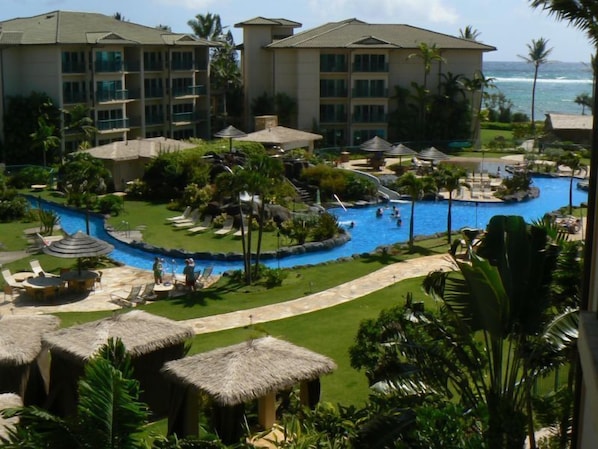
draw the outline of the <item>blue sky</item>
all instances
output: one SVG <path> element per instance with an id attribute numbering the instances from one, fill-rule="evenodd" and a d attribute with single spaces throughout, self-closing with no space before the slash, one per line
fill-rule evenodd
<path id="1" fill-rule="evenodd" d="M 26 17 L 56 10 L 89 11 L 111 15 L 118 11 L 128 20 L 148 26 L 168 25 L 176 32 L 190 32 L 187 21 L 196 15 L 211 12 L 220 15 L 223 26 L 230 26 L 237 44 L 242 42 L 241 30 L 234 28 L 234 24 L 259 16 L 271 18 L 284 18 L 296 21 L 304 25 L 300 30 L 308 29 L 326 22 L 355 18 L 371 23 L 402 23 L 452 35 L 459 35 L 459 31 L 469 25 L 480 32 L 479 40 L 495 47 L 497 51 L 485 54 L 485 60 L 502 61 L 519 61 L 518 55 L 527 55 L 527 44 L 542 37 L 549 40 L 549 47 L 553 48 L 549 60 L 588 63 L 593 52 L 589 40 L 582 31 L 573 28 L 564 22 L 558 22 L 543 12 L 531 9 L 527 0 L 385 0 L 371 2 L 360 0 L 126 0 L 3 0 L 0 21 L 16 17 Z"/>

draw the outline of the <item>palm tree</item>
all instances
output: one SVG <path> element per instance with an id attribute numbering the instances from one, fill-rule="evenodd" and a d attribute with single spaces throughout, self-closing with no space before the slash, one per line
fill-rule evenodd
<path id="1" fill-rule="evenodd" d="M 462 82 L 466 91 L 468 91 L 471 95 L 471 128 L 472 142 L 475 146 L 478 143 L 479 135 L 480 118 L 482 102 L 487 94 L 484 89 L 494 88 L 494 78 L 486 78 L 480 70 L 476 71 L 471 79 L 463 78 Z M 479 92 L 479 98 L 475 95 Z"/>
<path id="2" fill-rule="evenodd" d="M 60 139 L 56 134 L 56 126 L 50 123 L 41 115 L 38 119 L 38 129 L 30 135 L 33 141 L 33 148 L 42 148 L 43 160 L 43 166 L 46 167 L 46 158 L 48 152 L 54 148 L 57 148 L 60 144 Z"/>
<path id="3" fill-rule="evenodd" d="M 552 48 L 547 48 L 548 40 L 541 37 L 537 40 L 532 39 L 531 43 L 527 44 L 528 52 L 527 56 L 517 55 L 522 59 L 529 63 L 534 65 L 534 75 L 532 89 L 531 118 L 531 128 L 532 134 L 535 139 L 535 96 L 537 79 L 539 67 L 547 62 L 548 62 L 548 57 L 552 51 Z"/>
<path id="4" fill-rule="evenodd" d="M 79 135 L 83 135 L 83 139 L 80 144 L 80 148 L 90 146 L 92 139 L 97 132 L 97 128 L 94 126 L 94 122 L 90 115 L 90 110 L 88 106 L 84 104 L 75 104 L 72 108 L 63 110 L 65 117 L 65 124 L 63 130 L 64 133 L 71 133 Z"/>
<path id="5" fill-rule="evenodd" d="M 479 37 L 481 33 L 476 29 L 474 29 L 471 25 L 467 25 L 464 29 L 459 29 L 459 37 L 463 39 L 471 40 L 472 41 L 477 42 Z"/>
<path id="6" fill-rule="evenodd" d="M 410 196 L 411 200 L 411 207 L 409 235 L 409 246 L 412 250 L 414 241 L 414 224 L 415 202 L 423 197 L 424 194 L 434 191 L 435 188 L 433 180 L 429 177 L 419 177 L 411 172 L 407 172 L 397 179 L 396 184 L 398 191 Z"/>
<path id="7" fill-rule="evenodd" d="M 204 39 L 217 41 L 221 39 L 223 31 L 219 14 L 213 14 L 209 12 L 206 14 L 197 14 L 194 19 L 189 20 L 187 24 L 192 28 L 193 32 L 196 36 Z"/>
<path id="8" fill-rule="evenodd" d="M 452 233 L 452 206 L 453 194 L 455 190 L 462 186 L 469 187 L 468 183 L 461 181 L 466 175 L 466 171 L 463 169 L 454 165 L 444 164 L 440 164 L 438 168 L 432 175 L 438 190 L 446 189 L 448 193 L 447 231 L 447 239 L 449 246 L 451 245 Z"/>
<path id="9" fill-rule="evenodd" d="M 424 71 L 423 87 L 427 90 L 427 83 L 428 77 L 431 71 L 433 63 L 437 62 L 441 64 L 447 61 L 442 57 L 440 49 L 435 44 L 431 45 L 431 46 L 424 42 L 418 44 L 419 52 L 408 55 L 408 60 L 416 57 L 421 59 L 423 63 Z"/>
<path id="10" fill-rule="evenodd" d="M 570 179 L 569 194 L 569 214 L 572 214 L 573 204 L 573 198 L 572 200 L 573 192 L 573 181 L 575 177 L 575 172 L 579 170 L 581 165 L 581 159 L 579 155 L 573 152 L 568 151 L 559 158 L 557 162 L 559 165 L 563 165 L 571 169 Z"/>
<path id="11" fill-rule="evenodd" d="M 592 111 L 592 107 L 593 101 L 592 97 L 587 93 L 583 93 L 578 95 L 575 97 L 574 102 L 582 107 L 582 115 L 585 115 L 585 111 L 586 107 L 590 109 L 590 111 Z"/>

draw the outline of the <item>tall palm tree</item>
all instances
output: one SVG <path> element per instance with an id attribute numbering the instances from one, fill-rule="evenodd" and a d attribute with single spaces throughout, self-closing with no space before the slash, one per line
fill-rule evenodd
<path id="1" fill-rule="evenodd" d="M 527 44 L 528 52 L 527 56 L 517 55 L 522 59 L 534 66 L 534 75 L 532 89 L 531 118 L 531 132 L 535 139 L 535 100 L 536 86 L 539 68 L 548 61 L 548 57 L 552 51 L 552 48 L 548 48 L 548 40 L 541 37 L 537 40 L 532 39 L 531 43 Z"/>
<path id="2" fill-rule="evenodd" d="M 428 88 L 427 84 L 428 78 L 432 68 L 432 65 L 436 62 L 441 64 L 447 61 L 442 57 L 440 49 L 435 45 L 437 44 L 429 45 L 425 42 L 421 42 L 418 46 L 419 51 L 408 55 L 408 59 L 416 58 L 420 58 L 422 61 L 424 69 L 424 76 L 423 83 L 424 89 Z"/>
<path id="3" fill-rule="evenodd" d="M 396 184 L 398 191 L 410 196 L 411 200 L 411 208 L 409 228 L 409 246 L 412 250 L 414 241 L 414 225 L 415 205 L 416 201 L 422 198 L 424 194 L 435 190 L 435 186 L 431 177 L 419 177 L 411 172 L 407 172 L 397 179 Z"/>
<path id="4" fill-rule="evenodd" d="M 56 134 L 57 130 L 55 126 L 47 121 L 42 115 L 38 119 L 38 129 L 29 136 L 32 138 L 34 148 L 41 148 L 43 156 L 43 166 L 46 167 L 47 161 L 47 153 L 54 148 L 57 148 L 60 144 L 60 139 Z"/>
<path id="5" fill-rule="evenodd" d="M 445 164 L 441 164 L 432 176 L 438 190 L 444 189 L 448 191 L 448 201 L 447 224 L 447 240 L 449 245 L 451 245 L 452 235 L 452 206 L 453 194 L 455 190 L 462 186 L 468 187 L 467 183 L 462 181 L 466 175 L 466 171 L 463 169 L 454 165 Z"/>
<path id="6" fill-rule="evenodd" d="M 468 25 L 463 29 L 459 29 L 459 37 L 463 39 L 471 40 L 472 41 L 477 42 L 479 37 L 481 33 L 470 25 Z"/>
<path id="7" fill-rule="evenodd" d="M 571 169 L 570 179 L 569 194 L 569 214 L 572 214 L 573 204 L 573 181 L 575 178 L 575 172 L 579 170 L 581 165 L 581 159 L 579 155 L 573 152 L 567 151 L 564 155 L 559 158 L 557 162 L 559 165 L 563 165 Z"/>
<path id="8" fill-rule="evenodd" d="M 197 14 L 194 19 L 189 20 L 187 23 L 191 28 L 196 36 L 204 39 L 216 41 L 221 39 L 223 31 L 219 14 L 213 14 L 209 12 L 205 14 Z"/>
<path id="9" fill-rule="evenodd" d="M 462 82 L 464 87 L 471 95 L 471 129 L 472 143 L 477 146 L 479 138 L 479 127 L 482 102 L 487 95 L 486 89 L 495 87 L 493 83 L 495 79 L 490 77 L 485 77 L 482 71 L 476 71 L 471 79 L 463 77 Z"/>
<path id="10" fill-rule="evenodd" d="M 582 115 L 586 115 L 585 114 L 586 107 L 590 109 L 590 111 L 592 111 L 592 107 L 593 101 L 592 97 L 587 93 L 583 93 L 578 95 L 575 97 L 574 102 L 582 107 Z"/>

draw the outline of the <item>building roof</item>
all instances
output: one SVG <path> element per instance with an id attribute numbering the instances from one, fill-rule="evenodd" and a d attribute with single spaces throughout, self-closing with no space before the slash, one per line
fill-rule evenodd
<path id="1" fill-rule="evenodd" d="M 357 19 L 349 19 L 339 22 L 330 22 L 269 44 L 267 48 L 277 49 L 282 48 L 383 48 L 406 49 L 418 49 L 420 43 L 434 44 L 440 49 L 476 50 L 481 51 L 493 51 L 497 48 L 485 44 L 403 24 L 369 24 Z"/>
<path id="2" fill-rule="evenodd" d="M 301 23 L 282 18 L 272 18 L 256 17 L 233 25 L 238 28 L 246 26 L 280 26 L 297 28 L 302 26 Z"/>
<path id="3" fill-rule="evenodd" d="M 177 140 L 161 137 L 149 138 L 124 141 L 116 141 L 89 149 L 84 151 L 99 159 L 104 159 L 117 161 L 134 160 L 141 158 L 156 158 L 160 153 L 167 152 L 172 152 L 197 147 L 197 145 Z"/>
<path id="4" fill-rule="evenodd" d="M 77 44 L 81 45 L 96 44 L 155 45 L 173 45 L 218 46 L 222 44 L 197 38 L 189 34 L 173 33 L 160 29 L 118 20 L 112 17 L 97 13 L 62 11 L 54 11 L 39 15 L 23 18 L 16 18 L 0 22 L 0 45 L 33 45 L 56 44 Z"/>
<path id="5" fill-rule="evenodd" d="M 0 365 L 11 366 L 17 366 L 31 363 L 40 354 L 42 346 L 41 341 L 41 337 L 43 333 L 55 330 L 59 324 L 59 319 L 51 315 L 24 316 L 26 315 L 6 315 L 0 317 Z"/>
<path id="6" fill-rule="evenodd" d="M 232 138 L 236 141 L 243 141 L 256 142 L 264 144 L 281 145 L 291 149 L 288 145 L 296 144 L 299 146 L 304 146 L 306 142 L 311 142 L 322 139 L 324 137 L 318 134 L 317 134 L 289 128 L 282 126 L 273 126 L 248 134 L 242 137 Z"/>
<path id="7" fill-rule="evenodd" d="M 264 337 L 167 362 L 162 370 L 166 376 L 179 383 L 194 387 L 209 394 L 218 403 L 224 405 L 233 405 L 256 399 L 270 392 L 283 390 L 302 381 L 313 380 L 336 369 L 336 365 L 332 359 L 291 343 L 271 337 Z"/>
<path id="8" fill-rule="evenodd" d="M 555 114 L 550 113 L 545 115 L 548 129 L 557 130 L 592 130 L 593 126 L 593 115 Z"/>

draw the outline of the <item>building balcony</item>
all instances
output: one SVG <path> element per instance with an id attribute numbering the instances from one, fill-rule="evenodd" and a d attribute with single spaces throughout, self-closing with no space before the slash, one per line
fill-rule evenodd
<path id="1" fill-rule="evenodd" d="M 141 65 L 140 61 L 126 61 L 123 66 L 124 66 L 124 71 L 129 72 L 139 72 L 141 69 Z"/>
<path id="2" fill-rule="evenodd" d="M 331 115 L 324 115 L 320 116 L 320 123 L 324 124 L 341 123 L 345 123 L 347 120 L 347 115 L 345 114 L 335 114 Z"/>
<path id="3" fill-rule="evenodd" d="M 145 88 L 145 98 L 163 98 L 165 93 L 163 88 L 161 87 L 153 87 L 149 88 Z"/>
<path id="4" fill-rule="evenodd" d="M 387 123 L 387 114 L 375 114 L 371 115 L 357 114 L 353 114 L 352 119 L 353 123 Z"/>
<path id="5" fill-rule="evenodd" d="M 81 74 L 86 73 L 86 64 L 83 62 L 63 62 L 62 65 L 62 73 L 65 74 Z"/>
<path id="6" fill-rule="evenodd" d="M 123 61 L 95 61 L 94 66 L 96 72 L 100 73 L 121 72 L 123 69 Z"/>
<path id="7" fill-rule="evenodd" d="M 345 62 L 345 64 L 341 64 L 325 65 L 320 67 L 320 73 L 338 73 L 347 72 L 348 68 L 348 66 Z"/>
<path id="8" fill-rule="evenodd" d="M 145 122 L 146 126 L 159 125 L 163 124 L 165 120 L 165 118 L 163 114 L 157 114 L 153 115 L 146 115 L 145 120 Z"/>
<path id="9" fill-rule="evenodd" d="M 347 96 L 348 90 L 345 88 L 340 88 L 338 89 L 328 90 L 324 91 L 320 91 L 320 98 L 346 98 Z"/>
<path id="10" fill-rule="evenodd" d="M 352 72 L 388 72 L 388 63 L 378 64 L 362 64 L 352 63 Z"/>
<path id="11" fill-rule="evenodd" d="M 388 98 L 388 88 L 378 89 L 364 89 L 352 88 L 352 98 Z"/>
<path id="12" fill-rule="evenodd" d="M 172 90 L 172 95 L 175 97 L 193 96 L 206 95 L 206 90 L 205 86 L 201 85 L 193 85 L 189 86 L 173 87 Z"/>
<path id="13" fill-rule="evenodd" d="M 126 88 L 121 90 L 96 91 L 96 100 L 99 102 L 110 102 L 123 101 L 129 99 L 129 92 Z"/>
<path id="14" fill-rule="evenodd" d="M 180 113 L 173 113 L 172 116 L 172 122 L 175 123 L 185 123 L 197 121 L 200 119 L 199 114 L 198 114 L 194 112 L 182 112 Z"/>
<path id="15" fill-rule="evenodd" d="M 63 92 L 63 102 L 64 104 L 68 104 L 87 103 L 89 99 L 89 95 L 85 92 Z"/>
<path id="16" fill-rule="evenodd" d="M 129 128 L 129 118 L 121 118 L 119 119 L 98 120 L 96 124 L 97 129 L 101 132 L 104 131 L 111 131 L 125 129 Z"/>
<path id="17" fill-rule="evenodd" d="M 146 61 L 144 64 L 144 71 L 163 71 L 164 69 L 164 63 L 161 61 Z"/>

